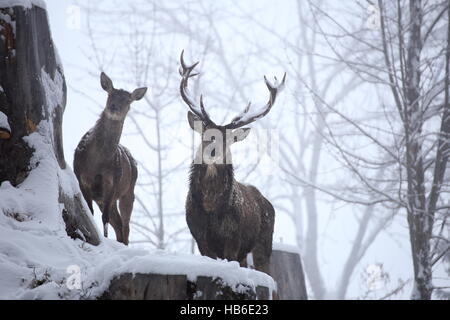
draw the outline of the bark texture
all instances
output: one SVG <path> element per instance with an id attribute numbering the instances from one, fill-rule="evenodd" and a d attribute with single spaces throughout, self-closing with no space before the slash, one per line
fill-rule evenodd
<path id="1" fill-rule="evenodd" d="M 270 272 L 277 284 L 277 291 L 270 293 L 270 289 L 262 286 L 258 286 L 254 289 L 248 286 L 240 285 L 241 289 L 239 293 L 232 290 L 232 288 L 220 279 L 203 276 L 198 277 L 195 281 L 189 281 L 185 275 L 176 275 L 148 274 L 138 273 L 133 276 L 131 273 L 126 273 L 114 278 L 111 283 L 108 289 L 103 293 L 99 299 L 112 300 L 232 300 L 265 300 L 269 299 L 292 300 L 307 300 L 307 294 L 303 269 L 299 253 L 277 250 L 273 250 L 270 263 Z"/>
<path id="2" fill-rule="evenodd" d="M 46 10 L 42 8 L 34 6 L 27 8 L 20 6 L 16 6 L 9 8 L 0 8 L 0 84 L 2 88 L 0 92 L 0 111 L 7 116 L 11 131 L 8 139 L 0 139 L 0 182 L 7 181 L 16 186 L 22 183 L 30 173 L 30 160 L 34 151 L 22 138 L 38 130 L 39 124 L 43 121 L 48 121 L 52 126 L 48 133 L 49 139 L 52 143 L 55 157 L 61 169 L 66 169 L 66 163 L 64 158 L 62 136 L 62 119 L 66 101 L 66 86 L 61 65 L 51 37 Z M 81 195 L 68 195 L 63 192 L 60 184 L 59 202 L 65 206 L 61 213 L 66 224 L 66 230 L 69 236 L 85 240 L 92 244 L 99 244 L 99 237 L 95 228 L 85 209 Z M 62 78 L 61 90 L 63 97 L 56 106 L 49 105 L 41 75 L 44 71 L 54 80 L 58 72 Z"/>
<path id="3" fill-rule="evenodd" d="M 214 279 L 210 277 L 198 277 L 195 282 L 189 281 L 185 275 L 175 275 L 145 274 L 139 273 L 134 275 L 127 273 L 113 279 L 110 286 L 99 299 L 110 300 L 253 300 L 258 299 L 265 300 L 269 299 L 269 288 L 258 286 L 255 290 L 243 284 L 239 293 L 232 290 L 233 289 L 218 278 Z"/>
<path id="4" fill-rule="evenodd" d="M 272 252 L 270 266 L 270 274 L 277 283 L 277 296 L 279 300 L 307 300 L 307 293 L 303 268 L 301 261 L 300 254 L 292 252 L 288 252 L 279 250 L 273 250 Z"/>

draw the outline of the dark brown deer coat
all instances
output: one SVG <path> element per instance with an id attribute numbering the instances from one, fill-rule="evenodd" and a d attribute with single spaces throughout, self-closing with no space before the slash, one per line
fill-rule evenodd
<path id="1" fill-rule="evenodd" d="M 134 200 L 134 189 L 138 174 L 136 162 L 127 148 L 119 144 L 125 118 L 129 110 L 131 102 L 143 98 L 147 88 L 136 89 L 132 94 L 124 90 L 113 89 L 112 81 L 102 72 L 101 79 L 101 85 L 108 93 L 108 98 L 106 106 L 95 126 L 84 135 L 76 148 L 74 158 L 74 172 L 78 179 L 81 191 L 93 215 L 94 212 L 92 202 L 96 202 L 102 213 L 102 220 L 104 228 L 104 236 L 108 237 L 108 222 L 112 225 L 116 234 L 116 240 L 128 245 L 129 231 L 129 226 Z M 119 200 L 120 214 L 116 205 Z"/>
<path id="2" fill-rule="evenodd" d="M 269 272 L 268 265 L 272 249 L 272 241 L 275 213 L 273 206 L 254 186 L 241 184 L 234 179 L 233 164 L 192 164 L 191 169 L 189 191 L 186 203 L 186 217 L 189 228 L 198 245 L 201 254 L 211 257 L 239 261 L 243 267 L 246 263 L 246 255 L 252 251 L 254 264 L 259 271 Z M 215 172 L 208 174 L 208 170 Z"/>
<path id="3" fill-rule="evenodd" d="M 243 140 L 251 129 L 242 127 L 266 115 L 274 104 L 277 93 L 283 88 L 285 76 L 280 84 L 273 84 L 266 80 L 270 93 L 270 99 L 263 112 L 252 115 L 248 114 L 250 103 L 239 116 L 233 119 L 231 123 L 224 126 L 216 125 L 209 117 L 205 110 L 202 97 L 200 99 L 200 106 L 196 105 L 188 94 L 187 87 L 189 78 L 196 75 L 192 73 L 197 63 L 189 67 L 184 63 L 182 52 L 180 73 L 182 77 L 180 88 L 181 96 L 190 109 L 188 113 L 188 120 L 191 128 L 202 135 L 202 144 L 197 153 L 196 159 L 191 166 L 189 190 L 186 203 L 186 217 L 188 226 L 198 245 L 201 254 L 214 258 L 218 258 L 239 261 L 242 266 L 247 264 L 246 258 L 248 253 L 252 253 L 255 269 L 268 273 L 271 253 L 275 214 L 273 206 L 255 187 L 237 182 L 234 178 L 234 171 L 231 159 L 230 147 L 233 143 Z M 213 141 L 224 138 L 221 149 L 213 150 L 211 154 L 206 155 L 203 151 L 208 149 Z M 214 130 L 215 140 L 210 139 L 210 134 L 204 135 L 209 130 Z"/>

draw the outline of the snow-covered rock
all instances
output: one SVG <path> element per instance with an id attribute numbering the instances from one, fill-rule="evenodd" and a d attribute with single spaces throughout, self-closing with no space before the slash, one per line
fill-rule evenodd
<path id="1" fill-rule="evenodd" d="M 8 117 L 2 112 L 0 110 L 0 128 L 8 130 L 10 133 L 11 131 L 11 129 L 8 121 Z"/>
<path id="2" fill-rule="evenodd" d="M 66 227 L 61 214 L 63 207 L 59 202 L 59 184 L 68 193 L 79 193 L 79 188 L 70 169 L 61 170 L 52 151 L 52 145 L 48 138 L 49 123 L 43 122 L 38 126 L 39 130 L 24 138 L 30 146 L 36 150 L 30 164 L 32 169 L 24 182 L 15 188 L 8 182 L 3 182 L 0 186 L 0 260 L 0 299 L 66 299 L 95 298 L 104 293 L 108 288 L 113 278 L 127 273 L 178 275 L 186 275 L 188 280 L 194 281 L 200 276 L 219 278 L 230 287 L 238 291 L 243 285 L 253 288 L 261 286 L 274 290 L 275 284 L 272 278 L 264 273 L 240 267 L 237 262 L 218 261 L 209 258 L 184 254 L 173 254 L 162 251 L 149 251 L 127 247 L 113 240 L 103 239 L 100 245 L 94 246 L 80 240 L 71 239 L 66 232 Z M 73 270 L 79 270 L 80 285 L 75 288 L 66 282 L 73 276 Z"/>

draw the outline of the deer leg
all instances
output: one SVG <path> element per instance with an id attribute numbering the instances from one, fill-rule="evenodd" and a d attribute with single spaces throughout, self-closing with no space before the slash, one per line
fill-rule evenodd
<path id="1" fill-rule="evenodd" d="M 225 243 L 223 253 L 224 258 L 230 261 L 238 261 L 239 263 L 238 255 L 240 247 L 240 243 L 239 240 L 235 239 L 228 239 Z"/>
<path id="2" fill-rule="evenodd" d="M 244 267 L 244 268 L 248 267 L 247 258 L 246 256 L 244 259 L 243 259 L 239 262 L 240 266 L 240 267 Z"/>
<path id="3" fill-rule="evenodd" d="M 119 242 L 124 243 L 123 239 L 123 235 L 122 226 L 123 225 L 121 217 L 119 214 L 117 207 L 116 201 L 114 201 L 114 202 L 111 209 L 110 216 L 110 222 L 115 232 L 116 236 L 116 240 Z"/>
<path id="4" fill-rule="evenodd" d="M 266 248 L 262 245 L 261 244 L 257 244 L 253 250 L 252 253 L 254 266 L 256 270 L 270 274 L 269 261 L 270 263 L 270 253 L 268 256 Z"/>
<path id="5" fill-rule="evenodd" d="M 116 238 L 118 242 L 123 242 L 122 231 L 122 221 L 117 209 L 116 201 L 108 200 L 101 204 L 102 215 L 102 219 L 104 230 L 104 236 L 108 238 L 108 225 L 111 224 L 116 234 Z"/>
<path id="6" fill-rule="evenodd" d="M 198 243 L 198 247 L 201 254 L 201 255 L 206 256 L 207 256 L 213 259 L 217 259 L 218 257 L 218 255 L 212 250 L 207 246 L 209 245 L 201 245 L 199 241 Z"/>
<path id="7" fill-rule="evenodd" d="M 274 217 L 275 213 L 273 208 L 271 204 L 265 199 L 266 204 L 265 213 L 261 213 L 262 220 L 261 223 L 261 229 L 258 236 L 255 246 L 252 251 L 253 257 L 254 267 L 259 271 L 265 272 L 270 275 L 270 259 L 272 252 L 272 239 L 274 224 Z"/>
<path id="8" fill-rule="evenodd" d="M 113 206 L 115 206 L 115 201 L 112 200 L 112 196 L 108 196 L 105 200 L 101 202 L 102 219 L 104 231 L 104 237 L 108 238 L 108 224 L 110 223 L 111 211 L 113 210 Z"/>
<path id="9" fill-rule="evenodd" d="M 129 234 L 130 230 L 129 225 L 132 212 L 133 208 L 134 198 L 135 200 L 134 194 L 134 190 L 130 190 L 126 195 L 121 198 L 120 199 L 119 204 L 121 219 L 122 217 L 123 243 L 128 246 L 129 240 Z"/>
<path id="10" fill-rule="evenodd" d="M 89 191 L 86 189 L 82 187 L 81 188 L 81 192 L 92 214 L 93 215 L 94 215 L 93 202 L 92 197 Z"/>
<path id="11" fill-rule="evenodd" d="M 104 233 L 104 237 L 107 238 L 108 238 L 108 231 L 109 215 L 109 210 L 110 209 L 106 210 L 106 207 L 104 211 L 102 211 L 102 220 Z M 108 212 L 106 212 L 107 210 Z"/>

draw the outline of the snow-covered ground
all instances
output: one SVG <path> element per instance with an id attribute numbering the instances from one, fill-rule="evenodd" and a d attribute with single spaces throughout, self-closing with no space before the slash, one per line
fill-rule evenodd
<path id="1" fill-rule="evenodd" d="M 3 182 L 0 187 L 0 299 L 67 299 L 94 298 L 105 290 L 114 276 L 127 272 L 138 273 L 186 274 L 191 281 L 202 275 L 222 278 L 229 285 L 238 289 L 238 284 L 244 284 L 253 287 L 261 285 L 271 288 L 275 287 L 272 278 L 263 273 L 239 267 L 238 262 L 217 261 L 209 258 L 183 254 L 172 254 L 162 251 L 151 251 L 129 248 L 113 240 L 103 238 L 100 246 L 93 246 L 80 240 L 73 240 L 67 236 L 64 222 L 61 215 L 62 207 L 58 202 L 59 182 L 66 192 L 79 192 L 78 186 L 70 169 L 60 170 L 51 149 L 51 142 L 45 138 L 48 125 L 41 123 L 38 131 L 26 138 L 27 142 L 36 148 L 32 161 L 32 170 L 26 180 L 18 187 L 14 187 L 8 182 Z M 81 286 L 75 289 L 66 282 L 78 269 L 80 272 Z"/>
<path id="2" fill-rule="evenodd" d="M 151 251 L 129 248 L 113 240 L 103 238 L 100 246 L 93 246 L 80 240 L 73 240 L 67 236 L 64 222 L 61 215 L 62 205 L 58 202 L 59 184 L 66 193 L 79 193 L 79 188 L 71 169 L 61 170 L 52 151 L 52 142 L 48 140 L 50 127 L 48 122 L 43 122 L 38 126 L 39 130 L 24 139 L 37 150 L 31 161 L 32 169 L 26 180 L 16 188 L 8 182 L 3 182 L 0 187 L 0 299 L 69 299 L 94 298 L 104 292 L 113 277 L 126 272 L 139 273 L 186 274 L 190 281 L 201 275 L 221 278 L 229 285 L 239 290 L 239 283 L 253 287 L 260 285 L 274 289 L 275 285 L 273 279 L 264 273 L 240 267 L 237 262 L 217 261 L 209 258 L 184 254 L 172 254 L 162 251 Z M 68 286 L 67 280 L 76 277 L 73 273 L 79 271 L 81 282 L 79 288 L 74 288 L 74 284 Z"/>
<path id="3" fill-rule="evenodd" d="M 61 170 L 53 151 L 53 125 L 49 119 L 38 124 L 38 130 L 23 139 L 35 150 L 30 163 L 31 171 L 23 183 L 15 188 L 7 181 L 0 184 L 0 299 L 73 299 L 94 298 L 100 295 L 107 289 L 112 278 L 123 273 L 152 273 L 176 275 L 187 275 L 188 279 L 194 281 L 199 276 L 220 277 L 227 284 L 237 291 L 243 289 L 240 283 L 252 287 L 263 285 L 272 290 L 276 287 L 273 279 L 264 273 L 240 267 L 237 262 L 218 261 L 205 257 L 183 254 L 172 254 L 162 251 L 152 251 L 130 248 L 110 239 L 102 239 L 100 245 L 94 246 L 80 240 L 74 240 L 67 236 L 62 216 L 63 206 L 59 201 L 60 191 L 70 197 L 80 193 L 78 183 L 71 169 Z M 46 93 L 47 110 L 51 112 L 61 105 L 62 93 L 62 77 L 56 72 L 54 80 L 43 71 L 41 77 L 41 82 Z M 85 202 L 85 211 L 90 212 Z M 4 119 L 0 118 L 2 126 Z"/>

